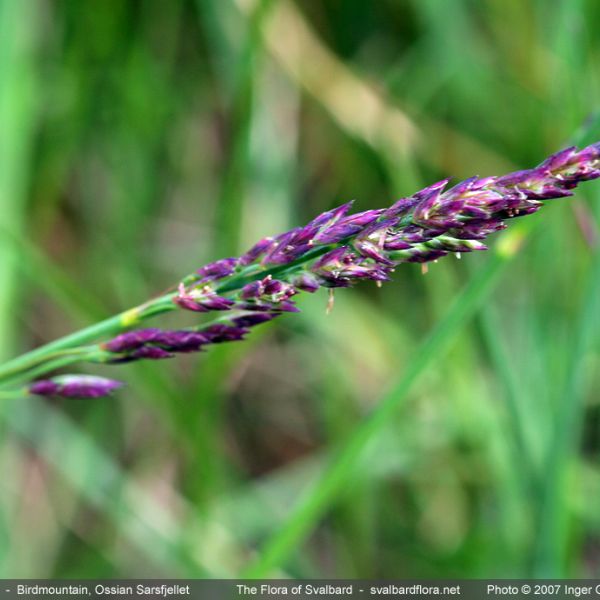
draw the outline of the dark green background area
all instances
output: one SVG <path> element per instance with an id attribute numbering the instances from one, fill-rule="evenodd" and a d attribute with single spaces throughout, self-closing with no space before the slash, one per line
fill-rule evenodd
<path id="1" fill-rule="evenodd" d="M 81 369 L 128 382 L 113 398 L 87 401 L 16 401 L 0 406 L 0 577 L 437 577 L 600 576 L 600 341 L 599 182 L 592 182 L 491 239 L 489 252 L 440 259 L 425 276 L 418 265 L 401 266 L 390 284 L 337 291 L 333 313 L 325 315 L 326 292 L 299 299 L 301 311 L 260 327 L 245 341 L 172 361 Z M 298 225 L 353 197 L 359 210 L 384 206 L 441 178 L 499 174 L 532 166 L 572 141 L 587 143 L 600 139 L 600 4 L 594 0 L 402 0 L 260 1 L 252 0 L 86 1 L 0 0 L 0 359 L 7 358 L 149 298 L 208 261 L 242 252 L 257 239 Z M 155 324 L 194 324 L 193 313 Z"/>

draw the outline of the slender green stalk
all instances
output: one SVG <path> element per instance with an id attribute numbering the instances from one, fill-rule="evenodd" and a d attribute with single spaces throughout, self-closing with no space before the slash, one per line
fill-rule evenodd
<path id="1" fill-rule="evenodd" d="M 20 389 L 10 390 L 0 390 L 0 400 L 5 400 L 3 401 L 21 398 L 25 397 L 29 395 L 28 391 L 25 387 Z"/>
<path id="2" fill-rule="evenodd" d="M 18 372 L 26 370 L 33 364 L 41 363 L 55 352 L 84 345 L 103 337 L 111 336 L 128 329 L 140 323 L 143 319 L 172 310 L 176 308 L 171 301 L 173 294 L 167 294 L 148 303 L 129 310 L 51 342 L 3 364 L 0 368 L 0 382 L 4 383 Z"/>
<path id="3" fill-rule="evenodd" d="M 6 373 L 2 382 L 2 386 L 13 386 L 19 383 L 26 383 L 34 378 L 47 373 L 56 369 L 80 362 L 101 362 L 106 359 L 108 353 L 104 352 L 96 345 L 82 347 L 66 350 L 52 352 L 36 360 L 32 360 L 29 365 L 20 366 L 14 369 L 12 373 Z"/>
<path id="4" fill-rule="evenodd" d="M 535 462 L 532 449 L 525 428 L 525 421 L 521 404 L 522 396 L 510 364 L 508 355 L 499 334 L 501 326 L 492 308 L 488 306 L 481 311 L 480 319 L 484 340 L 486 344 L 495 370 L 498 374 L 504 387 L 505 402 L 510 428 L 510 435 L 513 447 L 515 468 L 518 473 L 520 484 L 525 495 L 530 499 L 535 498 L 540 488 L 539 466 Z"/>
<path id="5" fill-rule="evenodd" d="M 22 2 L 6 0 L 0 0 L 0 212 L 3 228 L 18 237 L 24 228 L 26 195 L 29 178 L 30 158 L 33 138 L 32 133 L 35 120 L 35 104 L 34 100 L 35 74 L 33 58 L 33 44 L 36 25 L 36 10 Z M 13 344 L 15 321 L 14 314 L 18 283 L 17 279 L 20 254 L 17 248 L 2 236 L 0 242 L 0 361 L 9 356 Z"/>
<path id="6" fill-rule="evenodd" d="M 546 457 L 544 483 L 540 497 L 540 507 L 538 527 L 539 532 L 534 560 L 534 575 L 540 577 L 560 577 L 564 575 L 565 563 L 564 559 L 568 532 L 568 526 L 566 519 L 568 515 L 567 504 L 570 487 L 568 483 L 568 470 L 581 436 L 584 394 L 586 379 L 586 362 L 585 357 L 597 332 L 598 315 L 600 310 L 600 255 L 597 251 L 594 257 L 587 290 L 585 294 L 579 321 L 571 350 L 571 359 L 566 381 L 554 423 L 554 431 L 551 437 Z"/>

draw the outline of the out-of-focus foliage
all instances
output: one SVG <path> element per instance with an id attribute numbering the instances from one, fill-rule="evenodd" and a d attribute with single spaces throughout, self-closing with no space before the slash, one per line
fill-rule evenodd
<path id="1" fill-rule="evenodd" d="M 0 576 L 9 577 L 237 576 L 243 573 L 300 577 L 600 576 L 599 310 L 600 290 L 597 223 L 600 186 L 590 182 L 572 200 L 558 201 L 533 217 L 518 246 L 515 237 L 496 236 L 489 254 L 439 261 L 424 277 L 418 265 L 398 268 L 394 283 L 337 292 L 334 311 L 326 317 L 324 293 L 301 299 L 302 312 L 265 325 L 248 340 L 175 361 L 95 369 L 129 384 L 112 399 L 51 402 L 17 401 L 0 406 Z M 580 135 L 600 99 L 600 4 L 592 0 L 504 2 L 500 0 L 297 1 L 205 0 L 78 2 L 0 0 L 0 356 L 6 358 L 146 299 L 209 260 L 237 253 L 260 237 L 297 225 L 352 197 L 360 210 L 383 206 L 443 176 L 491 175 L 533 165 Z M 451 305 L 460 294 L 473 311 L 447 319 Z M 391 416 L 363 424 L 385 397 Z M 436 325 L 448 343 L 419 347 Z M 501 257 L 506 263 L 485 285 L 477 284 Z M 417 356 L 420 365 L 411 381 L 405 378 Z M 586 142 L 600 138 L 592 123 Z"/>

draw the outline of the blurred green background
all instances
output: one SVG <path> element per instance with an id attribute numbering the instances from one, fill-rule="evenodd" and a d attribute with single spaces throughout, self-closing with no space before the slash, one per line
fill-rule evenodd
<path id="1" fill-rule="evenodd" d="M 300 299 L 302 311 L 261 327 L 246 341 L 169 362 L 81 369 L 126 380 L 129 386 L 113 398 L 94 401 L 17 401 L 0 406 L 0 577 L 226 577 L 230 576 L 335 577 L 419 577 L 600 576 L 600 266 L 597 229 L 600 183 L 584 184 L 573 200 L 558 201 L 492 239 L 490 252 L 434 263 L 424 277 L 418 264 L 398 268 L 394 283 L 339 291 L 332 314 L 325 316 L 326 292 Z M 103 1 L 0 0 L 0 358 L 5 359 L 145 300 L 208 261 L 241 252 L 260 237 L 302 224 L 322 211 L 355 197 L 357 210 L 384 206 L 444 176 L 492 175 L 532 166 L 571 141 L 598 141 L 600 129 L 592 119 L 600 101 L 600 4 L 594 0 L 329 0 L 193 0 Z"/>

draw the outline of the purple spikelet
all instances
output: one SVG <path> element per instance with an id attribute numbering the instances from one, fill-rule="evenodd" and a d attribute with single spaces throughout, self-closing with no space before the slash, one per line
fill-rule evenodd
<path id="1" fill-rule="evenodd" d="M 197 271 L 201 281 L 204 282 L 218 280 L 226 277 L 232 274 L 239 262 L 239 258 L 225 258 L 206 265 Z"/>
<path id="2" fill-rule="evenodd" d="M 106 396 L 123 385 L 121 382 L 101 377 L 86 375 L 64 375 L 49 379 L 36 381 L 29 385 L 29 393 L 34 395 L 47 396 L 55 396 L 67 398 L 94 398 Z"/>
<path id="3" fill-rule="evenodd" d="M 234 306 L 235 302 L 228 298 L 217 295 L 210 286 L 204 285 L 201 287 L 194 287 L 192 291 L 188 291 L 183 284 L 180 284 L 178 294 L 173 298 L 173 302 L 182 308 L 196 312 L 225 311 L 229 310 Z"/>
<path id="4" fill-rule="evenodd" d="M 229 323 L 217 323 L 195 330 L 188 329 L 178 330 L 166 330 L 154 329 L 138 330 L 123 334 L 101 345 L 102 349 L 108 352 L 107 362 L 116 363 L 130 362 L 139 359 L 149 359 L 153 360 L 171 358 L 177 354 L 196 352 L 203 350 L 205 346 L 230 341 L 238 341 L 243 339 L 252 326 L 270 320 L 279 314 L 259 313 L 255 315 L 242 315 L 232 316 Z M 145 342 L 139 343 L 142 338 Z"/>
<path id="5" fill-rule="evenodd" d="M 119 352 L 127 350 L 132 350 L 143 346 L 148 343 L 152 342 L 160 333 L 160 329 L 154 328 L 148 328 L 124 333 L 116 337 L 103 345 L 103 348 L 111 352 Z"/>

